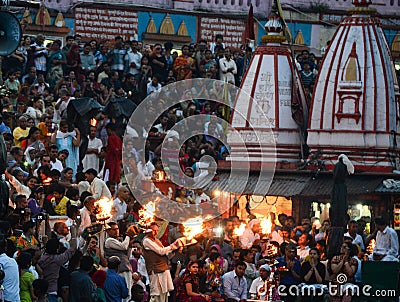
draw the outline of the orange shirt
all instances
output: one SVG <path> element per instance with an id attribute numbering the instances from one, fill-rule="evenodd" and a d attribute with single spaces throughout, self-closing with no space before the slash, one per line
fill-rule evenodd
<path id="1" fill-rule="evenodd" d="M 21 250 L 28 247 L 37 246 L 39 245 L 39 243 L 34 236 L 30 236 L 30 238 L 28 238 L 23 234 L 18 238 L 17 243 L 17 245 L 16 246 L 18 250 L 17 257 L 19 257 Z"/>

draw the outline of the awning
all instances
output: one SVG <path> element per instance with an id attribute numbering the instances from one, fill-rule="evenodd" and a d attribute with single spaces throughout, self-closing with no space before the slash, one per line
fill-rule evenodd
<path id="1" fill-rule="evenodd" d="M 385 179 L 378 187 L 376 190 L 376 192 L 381 193 L 400 193 L 400 182 L 399 180 L 391 179 Z"/>
<path id="2" fill-rule="evenodd" d="M 378 176 L 372 176 L 352 175 L 347 178 L 346 181 L 348 195 L 358 195 L 362 194 L 375 193 L 377 188 L 382 182 L 383 178 Z M 333 186 L 333 180 L 332 175 L 318 175 L 315 179 L 311 178 L 301 194 L 302 197 L 323 197 L 321 196 L 329 197 L 331 194 Z"/>
<path id="3" fill-rule="evenodd" d="M 285 173 L 281 172 L 275 173 L 272 183 L 267 179 L 259 179 L 259 175 L 251 173 L 247 176 L 246 174 L 233 174 L 229 180 L 230 173 L 226 172 L 218 172 L 218 180 L 212 181 L 204 187 L 207 190 L 216 190 L 237 193 L 260 195 L 292 197 L 296 196 L 307 197 L 324 197 L 329 198 L 333 187 L 333 181 L 332 174 L 320 174 L 315 177 L 308 173 Z M 356 195 L 372 193 L 377 193 L 384 178 L 379 176 L 351 175 L 346 180 L 348 195 Z M 257 181 L 260 184 L 257 186 Z M 268 185 L 270 185 L 267 192 Z M 400 187 L 398 189 L 400 193 Z"/>
<path id="4" fill-rule="evenodd" d="M 302 192 L 310 178 L 310 175 L 299 175 L 287 173 L 283 173 L 275 174 L 271 184 L 269 179 L 263 179 L 258 176 L 260 175 L 252 174 L 248 175 L 244 174 L 236 174 L 232 175 L 229 181 L 229 173 L 224 172 L 222 173 L 218 173 L 219 180 L 210 182 L 206 187 L 206 190 L 218 190 L 236 193 L 251 194 L 258 195 L 281 196 L 290 197 L 298 195 Z M 270 183 L 269 190 L 265 190 Z"/>

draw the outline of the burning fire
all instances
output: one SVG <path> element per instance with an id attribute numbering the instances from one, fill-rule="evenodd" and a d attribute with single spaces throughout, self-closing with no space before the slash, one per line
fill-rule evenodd
<path id="1" fill-rule="evenodd" d="M 155 203 L 152 201 L 151 201 L 144 205 L 142 209 L 139 210 L 139 224 L 143 226 L 147 226 L 151 224 L 151 223 L 155 221 L 155 215 L 154 217 L 155 207 Z"/>
<path id="2" fill-rule="evenodd" d="M 164 175 L 165 177 L 164 171 L 156 171 L 155 173 L 155 177 L 156 181 L 160 181 L 164 180 Z"/>
<path id="3" fill-rule="evenodd" d="M 244 223 L 240 223 L 242 224 L 238 227 L 235 227 L 233 233 L 234 236 L 238 237 L 242 236 L 245 230 L 246 226 L 246 224 Z"/>
<path id="4" fill-rule="evenodd" d="M 90 126 L 96 127 L 98 122 L 95 118 L 90 119 L 90 123 L 89 121 Z"/>
<path id="5" fill-rule="evenodd" d="M 95 206 L 98 210 L 98 212 L 96 215 L 97 220 L 102 221 L 108 220 L 111 216 L 111 213 L 110 215 L 113 205 L 113 204 L 112 200 L 106 197 L 102 197 L 97 201 L 95 202 Z"/>
<path id="6" fill-rule="evenodd" d="M 191 241 L 196 235 L 201 234 L 204 230 L 203 224 L 203 220 L 199 217 L 195 217 L 197 218 L 191 218 L 184 222 L 183 225 L 185 230 L 183 235 L 187 238 L 187 241 Z"/>
<path id="7" fill-rule="evenodd" d="M 375 239 L 372 239 L 366 249 L 366 252 L 370 254 L 372 254 L 375 247 L 376 243 Z"/>
<path id="8" fill-rule="evenodd" d="M 272 223 L 270 217 L 264 217 L 261 221 L 262 234 L 271 234 L 272 228 Z"/>

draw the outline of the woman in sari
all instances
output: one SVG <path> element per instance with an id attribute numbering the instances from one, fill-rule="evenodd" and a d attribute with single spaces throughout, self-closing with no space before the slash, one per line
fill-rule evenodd
<path id="1" fill-rule="evenodd" d="M 175 61 L 174 64 L 173 68 L 177 76 L 177 81 L 188 79 L 191 79 L 192 77 L 193 72 L 196 71 L 196 67 L 195 60 L 191 57 L 189 55 L 189 46 L 185 44 L 182 48 L 182 55 L 178 56 Z"/>
<path id="2" fill-rule="evenodd" d="M 184 274 L 181 278 L 180 282 L 177 297 L 178 302 L 207 302 L 211 301 L 211 297 L 207 295 L 203 294 L 199 292 L 199 277 L 198 275 L 199 265 L 198 261 L 191 261 L 187 266 L 187 268 Z"/>
<path id="3" fill-rule="evenodd" d="M 79 161 L 79 147 L 81 139 L 80 132 L 76 127 L 72 132 L 68 132 L 68 124 L 66 120 L 61 120 L 60 125 L 60 130 L 59 130 L 52 134 L 51 141 L 52 144 L 56 144 L 60 150 L 67 150 L 69 155 L 66 160 L 66 167 L 72 168 L 74 177 L 76 173 Z"/>
<path id="4" fill-rule="evenodd" d="M 66 63 L 66 57 L 64 53 L 61 49 L 62 44 L 60 40 L 57 40 L 52 43 L 52 50 L 49 57 L 48 62 L 47 71 L 48 69 L 48 74 L 47 79 L 50 86 L 52 88 L 56 85 L 59 80 L 63 77 L 64 73 L 64 67 Z"/>
<path id="5" fill-rule="evenodd" d="M 34 149 L 37 153 L 41 153 L 43 154 L 47 152 L 43 143 L 39 138 L 40 131 L 39 128 L 35 127 L 31 127 L 29 131 L 29 133 L 26 139 L 21 142 L 21 148 L 25 149 L 29 148 L 29 147 Z"/>

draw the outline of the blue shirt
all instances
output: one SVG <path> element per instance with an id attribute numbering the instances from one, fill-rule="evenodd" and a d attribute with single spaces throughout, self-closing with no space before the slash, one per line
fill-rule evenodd
<path id="1" fill-rule="evenodd" d="M 105 293 L 106 299 L 107 302 L 121 302 L 122 299 L 126 299 L 127 298 L 129 294 L 127 286 L 125 279 L 116 273 L 114 269 L 110 269 L 108 270 L 107 271 L 107 275 L 105 283 L 103 287 Z"/>
<path id="2" fill-rule="evenodd" d="M 5 277 L 3 282 L 4 290 L 4 300 L 14 302 L 20 302 L 20 288 L 19 271 L 18 266 L 16 262 L 13 258 L 8 257 L 4 252 L 0 256 L 0 267 L 5 273 Z"/>
<path id="3" fill-rule="evenodd" d="M 299 283 L 295 279 L 291 272 L 289 271 L 284 277 L 280 279 L 280 284 L 285 285 L 296 285 Z M 301 265 L 299 261 L 295 257 L 294 262 L 295 260 L 294 269 L 293 267 L 294 272 L 298 274 L 299 276 L 301 273 Z M 287 267 L 287 261 L 286 263 L 285 258 L 284 256 L 276 259 L 278 261 L 278 265 L 277 263 L 276 268 L 283 267 L 283 266 Z"/>
<path id="4" fill-rule="evenodd" d="M 78 302 L 84 297 L 89 299 L 89 300 L 94 302 L 97 301 L 97 291 L 96 287 L 88 273 L 89 272 L 79 269 L 71 273 L 70 278 L 70 288 L 74 290 L 70 290 L 69 302 Z"/>
<path id="5" fill-rule="evenodd" d="M 235 270 L 234 270 L 225 274 L 223 280 L 224 293 L 226 297 L 238 301 L 247 299 L 247 282 L 245 278 L 244 277 L 240 278 L 237 276 Z"/>

